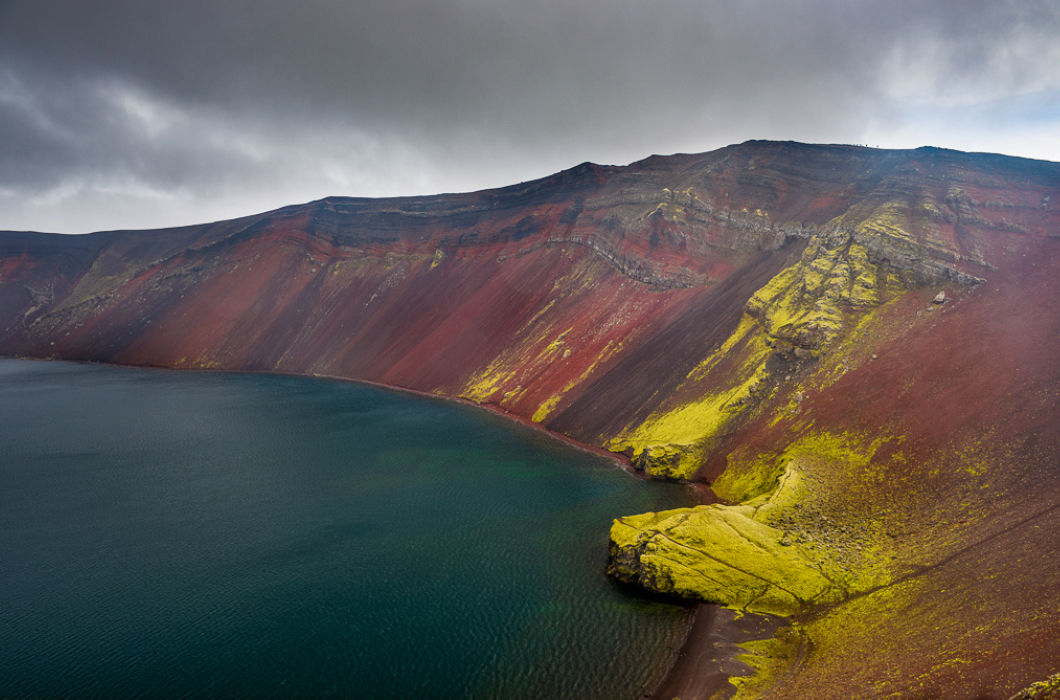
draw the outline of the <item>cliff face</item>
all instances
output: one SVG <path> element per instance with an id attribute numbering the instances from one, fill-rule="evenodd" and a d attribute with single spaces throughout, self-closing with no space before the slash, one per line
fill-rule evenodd
<path id="1" fill-rule="evenodd" d="M 482 193 L 382 200 L 334 198 L 233 221 L 164 231 L 112 232 L 75 237 L 22 233 L 0 234 L 0 354 L 149 365 L 316 373 L 364 379 L 497 405 L 576 439 L 626 454 L 635 466 L 656 475 L 709 481 L 730 504 L 619 518 L 612 529 L 612 574 L 657 590 L 792 616 L 794 624 L 748 659 L 762 671 L 741 690 L 751 696 L 773 691 L 777 697 L 1009 693 L 1049 675 L 1060 653 L 1060 543 L 1054 534 L 1060 523 L 1060 362 L 1060 316 L 1051 303 L 1060 287 L 1060 164 L 926 148 L 906 152 L 754 141 L 701 155 L 654 157 L 624 168 L 583 165 L 541 180 Z"/>

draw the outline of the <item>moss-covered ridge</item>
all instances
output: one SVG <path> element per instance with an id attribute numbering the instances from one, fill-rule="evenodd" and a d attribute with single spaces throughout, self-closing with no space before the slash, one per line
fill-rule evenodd
<path id="1" fill-rule="evenodd" d="M 719 493 L 743 497 L 739 505 L 711 505 L 617 518 L 612 525 L 609 573 L 622 580 L 633 582 L 660 593 L 717 603 L 746 611 L 791 615 L 809 606 L 835 602 L 886 583 L 890 577 L 884 545 L 869 545 L 857 532 L 841 532 L 826 538 L 817 537 L 819 516 L 802 506 L 815 500 L 814 462 L 825 460 L 856 468 L 866 463 L 881 441 L 867 442 L 859 438 L 819 434 L 796 441 L 778 456 L 763 455 L 731 467 L 716 485 Z"/>
<path id="2" fill-rule="evenodd" d="M 683 384 L 644 421 L 629 426 L 606 444 L 610 450 L 627 453 L 635 465 L 648 473 L 669 478 L 690 478 L 727 436 L 784 391 L 786 384 L 828 353 L 835 343 L 856 328 L 869 312 L 917 287 L 947 283 L 973 287 L 984 280 L 960 269 L 970 264 L 978 270 L 987 267 L 976 245 L 948 240 L 945 228 L 956 215 L 925 190 L 912 196 L 875 199 L 854 206 L 817 229 L 798 232 L 795 238 L 808 236 L 801 256 L 755 292 L 745 304 L 743 318 L 731 335 L 689 372 Z"/>
<path id="3" fill-rule="evenodd" d="M 1060 698 L 1060 673 L 1056 673 L 1048 678 L 1041 681 L 1035 682 L 1008 700 L 1046 700 Z"/>
<path id="4" fill-rule="evenodd" d="M 838 229 L 812 236 L 797 263 L 782 270 L 747 301 L 742 320 L 730 337 L 694 368 L 674 396 L 692 398 L 666 402 L 644 422 L 630 427 L 607 443 L 610 450 L 627 453 L 635 465 L 654 475 L 675 478 L 690 478 L 720 441 L 782 390 L 795 373 L 822 357 L 837 338 L 856 326 L 865 313 L 908 290 L 914 281 L 904 281 L 884 258 L 877 264 L 853 231 Z"/>
<path id="5" fill-rule="evenodd" d="M 786 407 L 775 401 L 715 452 L 728 466 L 712 485 L 727 500 L 745 505 L 773 493 L 792 465 L 805 486 L 794 505 L 784 498 L 765 523 L 865 581 L 834 604 L 804 605 L 775 637 L 743 645 L 755 675 L 734 680 L 740 697 L 1005 697 L 1052 672 L 1060 645 L 1056 613 L 1058 499 L 1055 443 L 1057 374 L 1055 358 L 1039 347 L 1057 328 L 1055 320 L 1045 321 L 1040 308 L 1027 303 L 1029 289 L 1055 289 L 1056 245 L 1051 243 L 1034 256 L 1017 233 L 995 247 L 1002 252 L 988 286 L 956 290 L 945 304 L 932 304 L 936 288 L 893 295 L 833 340 L 817 362 L 792 377 Z M 716 587 L 709 595 L 740 608 L 739 592 Z M 698 535 L 703 540 L 718 524 L 704 516 Z M 774 557 L 774 566 L 790 572 L 790 561 Z M 748 560 L 742 553 L 723 552 L 732 561 Z"/>

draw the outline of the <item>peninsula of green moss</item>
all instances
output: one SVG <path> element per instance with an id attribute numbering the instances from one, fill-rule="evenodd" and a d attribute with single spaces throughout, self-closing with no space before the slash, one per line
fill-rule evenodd
<path id="1" fill-rule="evenodd" d="M 830 434 L 811 434 L 794 442 L 779 455 L 763 455 L 731 465 L 716 485 L 720 496 L 741 499 L 737 505 L 718 504 L 617 518 L 611 527 L 611 575 L 661 593 L 721 604 L 743 611 L 791 615 L 812 606 L 837 602 L 887 583 L 890 579 L 888 548 L 879 542 L 864 544 L 840 532 L 823 537 L 820 531 L 828 529 L 827 516 L 818 516 L 815 509 L 803 509 L 803 504 L 814 504 L 818 470 L 824 462 L 830 471 L 864 471 L 882 441 Z"/>

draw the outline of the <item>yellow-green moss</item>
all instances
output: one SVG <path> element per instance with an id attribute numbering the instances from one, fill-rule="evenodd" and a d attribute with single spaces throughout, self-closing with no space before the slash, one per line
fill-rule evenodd
<path id="1" fill-rule="evenodd" d="M 750 390 L 764 375 L 764 367 L 758 365 L 753 374 L 740 384 L 727 391 L 704 397 L 666 413 L 654 416 L 617 444 L 624 446 L 633 446 L 639 450 L 648 445 L 657 443 L 668 444 L 691 445 L 717 434 L 724 426 L 748 395 Z"/>
<path id="2" fill-rule="evenodd" d="M 429 269 L 432 270 L 440 264 L 446 257 L 444 252 L 440 249 L 436 249 L 434 252 Z"/>
<path id="3" fill-rule="evenodd" d="M 880 302 L 877 282 L 878 268 L 869 261 L 865 247 L 852 241 L 850 235 L 836 234 L 828 237 L 820 236 L 810 241 L 799 263 L 784 270 L 753 295 L 746 305 L 747 313 L 756 318 L 773 341 L 788 344 L 816 356 L 845 326 L 844 309 L 870 307 Z"/>
<path id="4" fill-rule="evenodd" d="M 562 399 L 569 391 L 583 382 L 591 375 L 602 362 L 608 359 L 621 349 L 623 343 L 610 340 L 605 346 L 590 365 L 577 377 L 568 382 L 562 389 L 539 405 L 532 417 L 532 421 L 539 423 L 545 420 L 548 416 L 558 405 Z M 568 330 L 562 334 L 558 342 L 570 331 Z M 565 351 L 564 357 L 569 353 L 569 349 Z"/>
<path id="5" fill-rule="evenodd" d="M 460 397 L 480 403 L 487 401 L 503 387 L 514 375 L 514 371 L 505 370 L 501 361 L 495 361 L 484 369 L 476 373 L 461 392 Z"/>
<path id="6" fill-rule="evenodd" d="M 801 649 L 805 643 L 805 638 L 798 623 L 780 628 L 771 638 L 744 642 L 739 645 L 746 651 L 736 658 L 751 668 L 752 674 L 744 676 L 734 676 L 729 678 L 729 683 L 736 687 L 737 691 L 733 697 L 738 700 L 746 699 L 750 700 L 764 697 L 777 681 L 789 671 L 798 658 Z"/>
<path id="7" fill-rule="evenodd" d="M 762 338 L 752 338 L 745 351 L 750 353 L 737 373 L 736 382 L 728 389 L 652 415 L 647 420 L 608 442 L 607 448 L 615 452 L 632 451 L 634 457 L 648 456 L 646 471 L 653 474 L 686 479 L 698 468 L 702 457 L 702 449 L 712 439 L 724 433 L 732 421 L 742 414 L 752 395 L 767 377 L 766 360 L 771 352 Z M 689 381 L 696 381 L 704 372 L 706 367 L 713 366 L 738 342 L 744 339 L 754 328 L 753 323 L 741 324 L 727 341 L 689 374 Z"/>
<path id="8" fill-rule="evenodd" d="M 1060 697 L 1060 673 L 1057 673 L 1044 680 L 1034 683 L 1013 696 L 1012 700 L 1047 700 Z"/>
<path id="9" fill-rule="evenodd" d="M 699 465 L 701 455 L 697 455 L 697 446 L 722 432 L 727 424 L 738 412 L 741 398 L 746 397 L 750 380 L 745 384 L 727 392 L 708 396 L 667 413 L 652 418 L 629 434 L 611 441 L 607 445 L 611 451 L 621 452 L 631 448 L 635 457 L 646 453 L 650 456 L 681 454 L 680 465 L 672 465 L 667 476 L 687 479 Z M 658 473 L 650 468 L 649 473 Z M 660 460 L 650 460 L 654 464 Z"/>
<path id="10" fill-rule="evenodd" d="M 545 349 L 543 353 L 546 356 L 550 356 L 559 352 L 564 346 L 564 340 L 569 333 L 574 329 L 572 328 L 568 328 L 552 341 Z"/>
<path id="11" fill-rule="evenodd" d="M 738 421 L 746 418 L 777 385 L 771 379 L 767 361 L 775 353 L 792 362 L 821 358 L 831 344 L 849 325 L 847 314 L 861 314 L 880 303 L 877 267 L 869 261 L 867 248 L 853 241 L 849 234 L 835 233 L 812 238 L 798 263 L 782 270 L 751 296 L 740 323 L 730 336 L 691 371 L 677 393 L 686 394 L 700 384 L 713 387 L 694 400 L 661 408 L 638 425 L 631 426 L 607 443 L 608 449 L 632 454 L 635 464 L 656 475 L 686 479 L 696 471 L 715 440 L 727 434 Z M 743 358 L 738 370 L 718 381 L 712 376 L 725 359 L 729 367 L 734 354 Z"/>
<path id="12" fill-rule="evenodd" d="M 712 352 L 707 358 L 699 363 L 688 375 L 688 379 L 693 381 L 705 378 L 715 366 L 732 353 L 739 345 L 755 338 L 756 334 L 760 334 L 760 329 L 754 318 L 747 314 L 743 314 L 737 327 L 716 351 Z"/>
<path id="13" fill-rule="evenodd" d="M 712 489 L 718 496 L 727 501 L 736 503 L 748 501 L 773 491 L 776 487 L 780 477 L 784 473 L 783 463 L 776 455 L 762 454 L 743 462 L 734 462 L 734 465 L 724 471 L 711 485 Z M 739 464 L 738 469 L 735 464 Z"/>
<path id="14" fill-rule="evenodd" d="M 824 432 L 806 434 L 786 448 L 784 452 L 785 457 L 809 456 L 830 461 L 836 464 L 844 465 L 848 471 L 863 471 L 881 445 L 890 438 L 882 435 L 871 438 L 859 434 Z"/>
<path id="15" fill-rule="evenodd" d="M 808 485 L 804 474 L 795 465 L 795 460 L 790 460 L 784 467 L 783 471 L 776 480 L 774 490 L 747 501 L 747 505 L 754 508 L 754 517 L 762 522 L 771 523 L 779 521 L 781 515 L 805 499 L 808 492 Z"/>
<path id="16" fill-rule="evenodd" d="M 496 394 L 500 393 L 503 401 L 512 401 L 525 393 L 521 379 L 531 370 L 553 361 L 564 352 L 566 338 L 574 328 L 568 328 L 546 343 L 548 336 L 554 331 L 542 323 L 536 334 L 529 334 L 526 340 L 517 347 L 497 357 L 490 364 L 473 375 L 460 393 L 461 397 L 480 403 L 496 399 Z M 534 326 L 543 313 L 554 305 L 551 301 L 535 315 L 527 327 Z"/>
<path id="17" fill-rule="evenodd" d="M 804 631 L 812 645 L 811 656 L 815 658 L 846 660 L 852 664 L 856 659 L 848 658 L 847 644 L 853 630 L 860 637 L 876 637 L 874 648 L 881 655 L 893 654 L 899 650 L 888 648 L 891 643 L 887 635 L 876 635 L 875 631 L 884 626 L 897 615 L 901 615 L 920 594 L 923 583 L 915 578 L 882 587 L 865 595 L 853 598 L 818 618 L 804 624 Z"/>
<path id="18" fill-rule="evenodd" d="M 836 601 L 886 584 L 891 580 L 889 547 L 881 538 L 862 538 L 859 533 L 831 532 L 827 515 L 803 505 L 819 502 L 819 481 L 813 472 L 865 472 L 885 438 L 868 439 L 862 436 L 815 433 L 799 438 L 779 454 L 765 454 L 733 461 L 714 487 L 723 497 L 742 499 L 738 505 L 712 505 L 616 519 L 612 528 L 612 573 L 659 591 L 704 600 L 750 611 L 791 614 L 810 605 Z"/>
<path id="19" fill-rule="evenodd" d="M 755 292 L 747 303 L 747 310 L 756 318 L 762 316 L 760 312 L 773 303 L 783 294 L 787 292 L 799 277 L 799 269 L 797 265 L 785 269 L 769 280 L 761 289 Z"/>
<path id="20" fill-rule="evenodd" d="M 856 229 L 859 233 L 893 238 L 907 241 L 911 240 L 910 234 L 907 230 L 910 212 L 908 206 L 900 201 L 889 201 L 877 207 L 865 218 L 857 224 Z"/>
<path id="21" fill-rule="evenodd" d="M 719 603 L 744 610 L 788 615 L 809 604 L 839 601 L 845 593 L 830 580 L 828 568 L 819 566 L 816 555 L 807 546 L 783 542 L 785 533 L 751 518 L 753 510 L 746 507 L 711 505 L 619 519 L 614 522 L 611 535 L 614 547 L 637 549 L 635 580 L 660 592 Z M 621 555 L 612 559 L 621 561 Z"/>
<path id="22" fill-rule="evenodd" d="M 562 398 L 562 393 L 559 393 L 542 402 L 532 415 L 531 420 L 536 423 L 544 421 L 547 417 L 556 407 Z"/>

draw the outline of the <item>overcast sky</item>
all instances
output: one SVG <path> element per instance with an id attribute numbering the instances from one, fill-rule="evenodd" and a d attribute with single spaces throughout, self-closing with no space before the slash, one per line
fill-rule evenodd
<path id="1" fill-rule="evenodd" d="M 80 232 L 113 228 L 148 228 L 229 218 L 330 195 L 383 196 L 483 189 L 536 178 L 583 162 L 625 164 L 655 153 L 700 152 L 754 138 L 904 147 L 930 145 L 1060 160 L 1060 1 L 870 0 L 599 0 L 0 0 L 0 228 Z"/>

